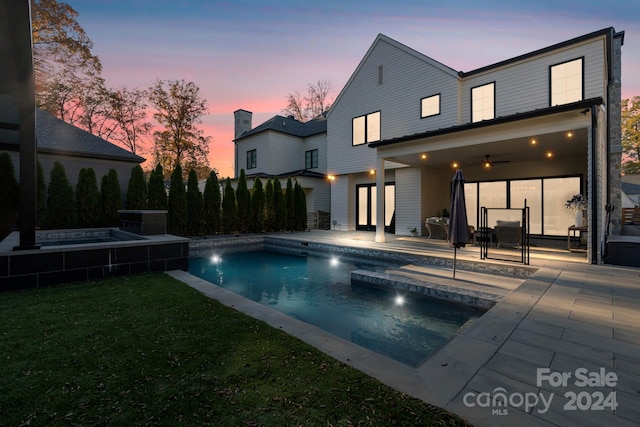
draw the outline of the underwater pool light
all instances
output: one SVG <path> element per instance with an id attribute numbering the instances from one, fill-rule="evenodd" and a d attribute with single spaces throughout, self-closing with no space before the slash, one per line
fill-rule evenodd
<path id="1" fill-rule="evenodd" d="M 401 295 L 397 295 L 395 299 L 395 304 L 400 306 L 404 304 L 405 302 L 405 300 L 403 296 Z"/>
<path id="2" fill-rule="evenodd" d="M 216 264 L 220 263 L 221 261 L 221 257 L 215 254 L 211 256 L 211 263 Z"/>
<path id="3" fill-rule="evenodd" d="M 339 262 L 339 259 L 337 257 L 333 256 L 332 255 L 330 262 L 331 266 L 337 266 Z"/>

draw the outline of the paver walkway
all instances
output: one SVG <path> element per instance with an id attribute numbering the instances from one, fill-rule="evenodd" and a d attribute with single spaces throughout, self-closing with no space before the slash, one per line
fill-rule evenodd
<path id="1" fill-rule="evenodd" d="M 531 253 L 531 265 L 538 270 L 473 324 L 416 370 L 335 337 L 314 327 L 295 320 L 182 272 L 170 273 L 204 293 L 300 338 L 321 350 L 403 392 L 449 410 L 480 426 L 640 426 L 640 269 L 636 268 L 586 264 L 584 256 L 552 251 Z M 418 239 L 390 237 L 387 243 L 373 243 L 373 233 L 315 232 L 288 234 L 286 238 L 439 256 L 452 256 L 452 251 L 444 245 Z M 479 259 L 479 248 L 465 248 L 458 251 L 458 259 Z"/>

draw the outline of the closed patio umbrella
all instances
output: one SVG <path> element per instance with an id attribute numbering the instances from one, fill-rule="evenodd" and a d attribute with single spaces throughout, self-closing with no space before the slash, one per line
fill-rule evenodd
<path id="1" fill-rule="evenodd" d="M 468 229 L 468 224 L 465 199 L 464 188 L 465 179 L 462 170 L 457 170 L 452 182 L 451 192 L 450 213 L 448 228 L 448 245 L 454 248 L 453 275 L 453 279 L 455 279 L 456 266 L 457 248 L 463 247 L 469 242 Z"/>

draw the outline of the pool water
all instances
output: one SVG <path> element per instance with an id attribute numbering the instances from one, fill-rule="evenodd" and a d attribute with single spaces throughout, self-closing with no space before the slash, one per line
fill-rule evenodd
<path id="1" fill-rule="evenodd" d="M 339 260 L 335 262 L 330 258 L 292 255 L 268 251 L 256 251 L 218 256 L 194 258 L 190 259 L 190 273 L 228 290 L 265 305 L 345 339 L 410 366 L 416 367 L 444 346 L 465 323 L 482 315 L 482 311 L 466 306 L 409 294 L 403 296 L 404 301 L 400 304 L 398 292 L 351 284 L 351 271 L 357 269 L 380 270 L 385 269 L 356 261 Z"/>

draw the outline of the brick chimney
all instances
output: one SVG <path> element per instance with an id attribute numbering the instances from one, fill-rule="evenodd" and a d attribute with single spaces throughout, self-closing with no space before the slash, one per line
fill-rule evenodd
<path id="1" fill-rule="evenodd" d="M 252 112 L 241 109 L 234 111 L 234 139 L 236 139 L 245 132 L 246 132 L 252 129 Z"/>

